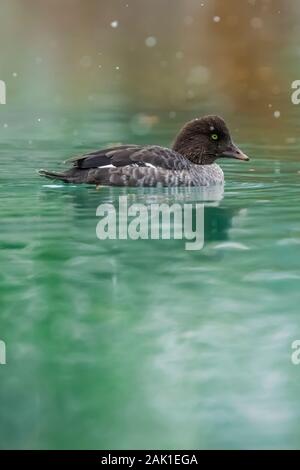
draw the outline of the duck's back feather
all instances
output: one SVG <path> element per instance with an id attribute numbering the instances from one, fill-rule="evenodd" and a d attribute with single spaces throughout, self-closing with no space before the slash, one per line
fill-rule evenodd
<path id="1" fill-rule="evenodd" d="M 133 165 L 137 166 L 148 167 L 161 168 L 169 170 L 184 170 L 189 169 L 191 165 L 189 161 L 179 153 L 167 148 L 156 146 L 121 145 L 121 146 L 115 147 L 92 152 L 70 160 L 77 169 L 86 169 L 106 167 L 110 166 L 115 168 Z"/>

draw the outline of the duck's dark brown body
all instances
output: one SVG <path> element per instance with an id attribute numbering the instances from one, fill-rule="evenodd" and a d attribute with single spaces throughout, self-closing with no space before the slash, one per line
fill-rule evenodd
<path id="1" fill-rule="evenodd" d="M 74 164 L 70 169 L 62 173 L 43 170 L 38 171 L 40 175 L 52 179 L 58 179 L 65 182 L 78 184 L 83 183 L 99 185 L 126 186 L 205 186 L 224 182 L 223 170 L 214 162 L 218 157 L 234 158 L 242 160 L 249 160 L 232 142 L 229 132 L 223 120 L 216 116 L 208 116 L 203 118 L 192 121 L 184 126 L 177 138 L 172 149 L 156 146 L 123 145 L 90 153 L 70 160 Z"/>

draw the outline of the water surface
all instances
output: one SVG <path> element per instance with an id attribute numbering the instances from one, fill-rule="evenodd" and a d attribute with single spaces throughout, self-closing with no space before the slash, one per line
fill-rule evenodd
<path id="1" fill-rule="evenodd" d="M 255 139 L 255 123 L 251 123 L 253 138 L 239 143 L 253 158 L 249 164 L 227 162 L 224 166 L 226 181 L 224 195 L 205 205 L 205 245 L 202 251 L 186 251 L 181 240 L 100 241 L 96 237 L 96 207 L 103 202 L 117 203 L 118 196 L 127 194 L 133 202 L 202 202 L 204 194 L 198 189 L 174 191 L 168 190 L 104 188 L 97 192 L 93 187 L 53 184 L 36 176 L 35 168 L 60 168 L 60 162 L 71 155 L 119 141 L 167 144 L 179 124 L 163 115 L 159 124 L 143 135 L 128 115 L 114 112 L 90 113 L 82 117 L 42 115 L 42 120 L 19 111 L 12 114 L 7 128 L 1 130 L 1 165 L 0 180 L 1 232 L 0 337 L 7 345 L 7 365 L 0 367 L 0 442 L 2 448 L 95 448 L 100 449 L 171 448 L 300 448 L 300 368 L 291 364 L 291 341 L 300 338 L 299 309 L 300 252 L 299 179 L 298 146 L 284 145 L 274 153 L 269 145 Z"/>

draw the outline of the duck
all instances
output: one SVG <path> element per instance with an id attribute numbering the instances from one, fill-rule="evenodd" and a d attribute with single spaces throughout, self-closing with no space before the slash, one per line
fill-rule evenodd
<path id="1" fill-rule="evenodd" d="M 153 187 L 208 186 L 219 184 L 224 184 L 224 174 L 222 169 L 215 160 L 230 159 L 249 161 L 249 157 L 238 148 L 233 142 L 228 128 L 223 118 L 216 115 L 209 115 L 193 119 L 185 124 L 177 135 L 171 148 L 164 147 L 157 145 L 121 145 L 92 152 L 66 160 L 73 166 L 64 172 L 50 171 L 42 169 L 38 171 L 39 175 L 48 178 L 74 184 L 92 184 L 98 186 Z"/>

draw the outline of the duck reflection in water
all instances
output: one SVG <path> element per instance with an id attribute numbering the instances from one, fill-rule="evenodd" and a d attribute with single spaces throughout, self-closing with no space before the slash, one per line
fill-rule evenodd
<path id="1" fill-rule="evenodd" d="M 181 205 L 193 205 L 191 212 L 193 228 L 196 224 L 196 205 L 203 205 L 204 211 L 204 241 L 206 246 L 209 242 L 224 241 L 229 239 L 229 230 L 232 226 L 233 219 L 241 217 L 244 212 L 242 207 L 227 207 L 224 197 L 224 185 L 198 188 L 167 188 L 157 189 L 151 188 L 127 189 L 107 187 L 103 188 L 99 191 L 90 188 L 54 185 L 45 185 L 40 192 L 41 200 L 46 204 L 60 195 L 64 199 L 64 203 L 73 206 L 68 212 L 72 216 L 74 227 L 82 228 L 82 224 L 86 224 L 86 234 L 91 233 L 94 237 L 96 224 L 99 220 L 96 216 L 96 209 L 102 204 L 110 204 L 115 207 L 118 218 L 118 202 L 120 196 L 127 196 L 128 206 L 135 204 L 141 204 L 148 208 L 152 205 L 159 205 L 166 204 L 170 207 L 174 204 Z M 125 244 L 133 241 L 129 240 L 103 240 L 101 246 L 104 250 L 107 241 L 107 250 L 112 249 L 112 244 L 122 250 L 122 243 L 126 251 Z M 161 242 L 168 250 L 179 249 L 178 243 L 182 245 L 182 240 L 172 240 L 172 244 L 166 247 L 166 240 L 154 240 L 161 247 Z M 150 240 L 136 240 L 140 246 L 147 244 Z M 151 250 L 155 244 L 151 243 Z M 95 236 L 95 241 L 99 242 Z"/>

